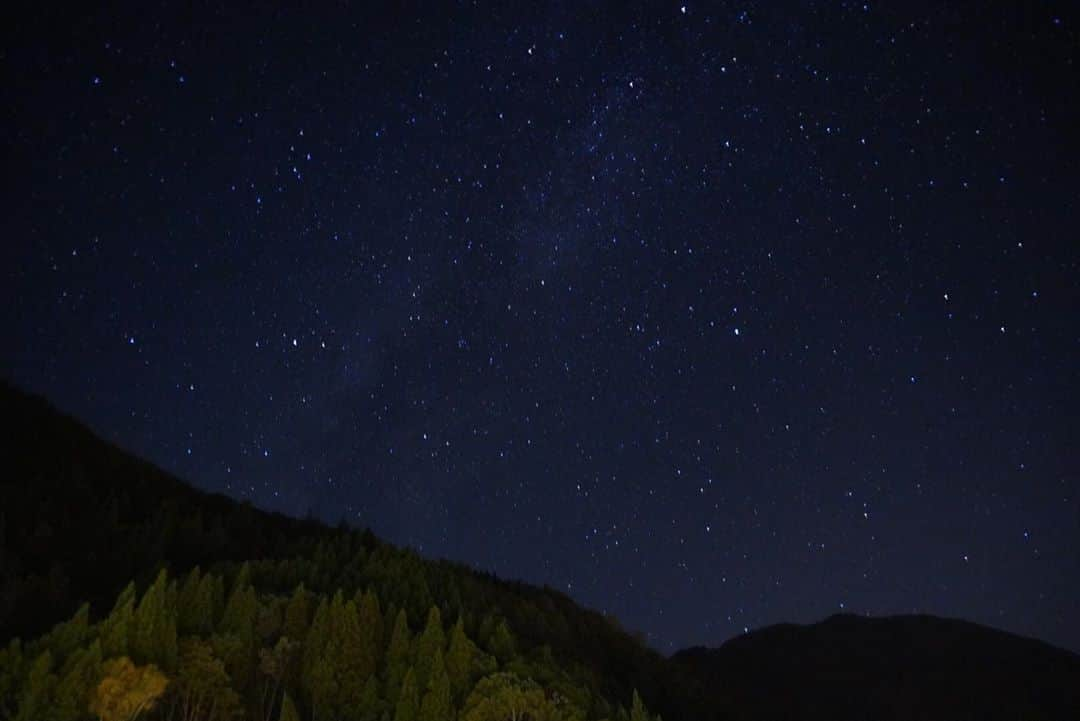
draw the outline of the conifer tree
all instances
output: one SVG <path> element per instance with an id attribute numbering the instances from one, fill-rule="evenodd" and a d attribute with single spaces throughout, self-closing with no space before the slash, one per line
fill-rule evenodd
<path id="1" fill-rule="evenodd" d="M 409 668 L 412 642 L 411 634 L 404 609 L 400 609 L 397 614 L 387 651 L 384 669 L 385 697 L 389 703 L 396 704 L 403 680 Z"/>
<path id="2" fill-rule="evenodd" d="M 331 663 L 326 657 L 322 656 L 316 659 L 311 670 L 308 686 L 308 693 L 311 701 L 312 715 L 313 721 L 322 721 L 337 718 L 337 701 L 339 694 L 339 686 L 337 682 L 335 671 Z"/>
<path id="3" fill-rule="evenodd" d="M 505 619 L 500 618 L 493 628 L 489 642 L 489 651 L 503 664 L 508 663 L 514 656 L 516 652 L 516 644 L 507 624 Z"/>
<path id="4" fill-rule="evenodd" d="M 225 602 L 224 579 L 219 575 L 209 576 L 210 580 L 208 592 L 210 614 L 207 620 L 208 627 L 205 632 L 209 632 L 209 630 L 215 628 L 223 613 Z"/>
<path id="5" fill-rule="evenodd" d="M 403 679 L 395 710 L 394 721 L 418 721 L 419 708 L 418 691 L 415 673 L 413 669 L 409 668 Z"/>
<path id="6" fill-rule="evenodd" d="M 375 649 L 370 636 L 360 626 L 358 610 L 355 603 L 350 599 L 338 613 L 337 626 L 332 631 L 332 636 L 327 655 L 338 675 L 339 691 L 336 705 L 341 715 L 348 719 L 357 719 L 360 712 L 361 697 L 367 680 L 374 672 Z"/>
<path id="7" fill-rule="evenodd" d="M 56 626 L 44 639 L 45 644 L 52 652 L 55 659 L 64 659 L 72 653 L 84 643 L 89 635 L 89 605 L 84 603 L 69 620 Z"/>
<path id="8" fill-rule="evenodd" d="M 306 638 L 301 667 L 301 678 L 302 684 L 310 697 L 313 686 L 313 675 L 317 664 L 323 657 L 329 636 L 329 604 L 324 596 L 319 602 Z"/>
<path id="9" fill-rule="evenodd" d="M 100 633 L 103 656 L 107 658 L 125 656 L 130 653 L 130 646 L 133 624 L 136 593 L 134 583 L 129 583 L 119 595 L 109 616 L 103 621 Z"/>
<path id="10" fill-rule="evenodd" d="M 450 680 L 452 696 L 457 701 L 461 701 L 466 693 L 471 689 L 474 679 L 474 671 L 479 650 L 467 636 L 464 629 L 464 619 L 460 616 L 451 631 L 448 649 L 445 661 L 446 670 Z"/>
<path id="11" fill-rule="evenodd" d="M 437 651 L 432 661 L 430 672 L 430 678 L 419 709 L 418 721 L 450 721 L 452 708 L 450 681 L 445 668 L 441 651 Z"/>
<path id="12" fill-rule="evenodd" d="M 132 656 L 137 662 L 153 663 L 167 670 L 175 669 L 177 661 L 177 637 L 175 617 L 170 611 L 168 601 L 168 584 L 167 575 L 164 568 L 144 595 L 135 611 L 134 622 L 134 631 L 131 643 Z"/>
<path id="13" fill-rule="evenodd" d="M 308 630 L 310 607 L 309 595 L 301 582 L 294 591 L 286 608 L 283 629 L 283 634 L 298 644 L 303 644 Z"/>
<path id="14" fill-rule="evenodd" d="M 53 704 L 53 693 L 58 679 L 53 672 L 53 655 L 47 650 L 37 656 L 30 668 L 27 679 L 19 696 L 18 710 L 13 721 L 36 721 L 44 717 Z"/>
<path id="15" fill-rule="evenodd" d="M 371 673 L 379 666 L 382 660 L 383 638 L 383 620 L 379 600 L 373 591 L 369 590 L 361 596 L 357 604 L 360 627 L 366 652 L 371 656 Z"/>
<path id="16" fill-rule="evenodd" d="M 632 701 L 630 713 L 630 721 L 652 721 L 652 720 L 639 695 L 636 689 L 633 690 Z"/>
<path id="17" fill-rule="evenodd" d="M 25 665 L 27 661 L 23 654 L 22 645 L 20 639 L 14 639 L 5 647 L 0 650 L 0 718 L 8 719 L 14 716 L 18 701 L 17 694 L 21 688 L 25 674 Z"/>
<path id="18" fill-rule="evenodd" d="M 51 715 L 51 721 L 78 721 L 84 717 L 91 691 L 99 677 L 102 665 L 102 654 L 100 642 L 95 640 L 87 649 L 76 650 L 66 665 L 67 669 L 56 688 L 54 704 Z"/>
<path id="19" fill-rule="evenodd" d="M 198 633 L 202 630 L 200 625 L 201 619 L 210 609 L 200 609 L 200 588 L 202 581 L 201 569 L 197 565 L 187 574 L 180 589 L 177 606 L 177 625 L 178 633 L 185 635 Z"/>
<path id="20" fill-rule="evenodd" d="M 416 644 L 414 666 L 417 684 L 421 688 L 426 688 L 430 678 L 432 666 L 436 653 L 441 654 L 445 648 L 445 636 L 438 607 L 433 605 L 429 610 L 426 625 Z"/>
<path id="21" fill-rule="evenodd" d="M 361 695 L 358 707 L 358 713 L 357 717 L 365 721 L 374 721 L 379 715 L 382 705 L 379 695 L 379 685 L 375 674 L 372 674 L 367 680 Z"/>

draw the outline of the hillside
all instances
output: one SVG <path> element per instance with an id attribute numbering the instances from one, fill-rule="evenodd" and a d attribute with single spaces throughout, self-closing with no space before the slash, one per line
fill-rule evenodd
<path id="1" fill-rule="evenodd" d="M 733 718 L 816 719 L 985 719 L 1080 718 L 1080 656 L 1039 642 L 968 622 L 922 615 L 873 618 L 839 614 L 812 625 L 781 624 L 757 630 L 733 639 L 715 649 L 694 648 L 681 651 L 670 659 L 674 668 L 722 694 Z"/>
<path id="2" fill-rule="evenodd" d="M 243 575 L 266 606 L 290 598 L 302 583 L 313 615 L 320 599 L 340 593 L 351 599 L 361 590 L 376 592 L 381 609 L 402 610 L 412 631 L 423 629 L 435 608 L 450 632 L 455 621 L 502 669 L 515 667 L 577 699 L 589 717 L 606 717 L 629 705 L 636 687 L 645 698 L 659 698 L 662 658 L 601 614 L 583 609 L 559 591 L 506 581 L 448 562 L 423 560 L 410 551 L 381 542 L 370 533 L 267 513 L 224 497 L 200 492 L 157 468 L 101 440 L 79 423 L 55 411 L 44 401 L 6 385 L 0 388 L 0 444 L 6 467 L 0 486 L 4 501 L 0 515 L 0 639 L 33 638 L 89 601 L 88 618 L 95 620 L 109 614 L 132 580 L 140 591 L 149 587 L 163 567 L 172 575 L 165 583 L 178 594 L 186 573 L 198 566 L 212 573 L 226 597 L 243 588 L 235 580 Z M 0 718 L 4 718 L 3 687 L 0 683 Z"/>
<path id="3" fill-rule="evenodd" d="M 1044 644 L 965 622 L 923 617 L 879 619 L 839 616 L 811 626 L 778 625 L 735 638 L 717 649 L 688 649 L 666 660 L 603 615 L 580 607 L 559 591 L 506 581 L 445 561 L 428 561 L 362 531 L 268 513 L 221 496 L 203 493 L 102 440 L 40 399 L 0 384 L 0 447 L 5 466 L 0 491 L 0 641 L 0 719 L 68 719 L 127 717 L 103 706 L 102 685 L 114 691 L 111 701 L 154 697 L 141 718 L 344 718 L 359 721 L 495 721 L 502 718 L 648 720 L 657 711 L 670 721 L 679 719 L 1080 718 L 1080 657 Z"/>

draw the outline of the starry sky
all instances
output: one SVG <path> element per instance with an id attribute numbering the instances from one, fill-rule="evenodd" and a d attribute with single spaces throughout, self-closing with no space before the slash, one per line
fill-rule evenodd
<path id="1" fill-rule="evenodd" d="M 367 526 L 391 542 L 560 590 L 617 618 L 662 651 L 720 641 L 771 622 L 811 622 L 833 613 L 931 613 L 963 617 L 1080 649 L 1080 320 L 1078 15 L 1069 3 L 991 3 L 976 10 L 933 3 L 358 3 L 315 10 L 144 2 L 62 14 L 42 4 L 11 19 L 0 55 L 4 168 L 2 374 L 84 420 L 104 436 L 202 487 L 287 513 Z"/>

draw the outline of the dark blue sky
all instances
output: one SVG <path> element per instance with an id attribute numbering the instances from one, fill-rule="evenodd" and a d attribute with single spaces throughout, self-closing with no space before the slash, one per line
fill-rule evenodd
<path id="1" fill-rule="evenodd" d="M 1077 16 L 1067 4 L 994 3 L 977 11 L 906 3 L 420 4 L 327 12 L 149 3 L 73 16 L 39 7 L 11 23 L 0 61 L 5 166 L 2 263 L 5 294 L 0 372 L 86 421 L 103 435 L 204 487 L 286 512 L 366 525 L 393 542 L 562 590 L 640 631 L 660 650 L 719 642 L 748 628 L 833 614 L 927 612 L 972 619 L 1080 649 L 1080 346 Z"/>

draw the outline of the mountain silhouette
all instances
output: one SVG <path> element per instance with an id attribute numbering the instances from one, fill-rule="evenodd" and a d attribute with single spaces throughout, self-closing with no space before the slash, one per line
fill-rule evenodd
<path id="1" fill-rule="evenodd" d="M 921 615 L 872 618 L 842 613 L 810 625 L 782 624 L 766 627 L 735 638 L 714 649 L 692 648 L 678 652 L 669 660 L 678 673 L 694 678 L 703 694 L 714 693 L 733 718 L 776 719 L 978 719 L 1080 718 L 1080 655 L 1037 641 L 966 621 Z"/>

